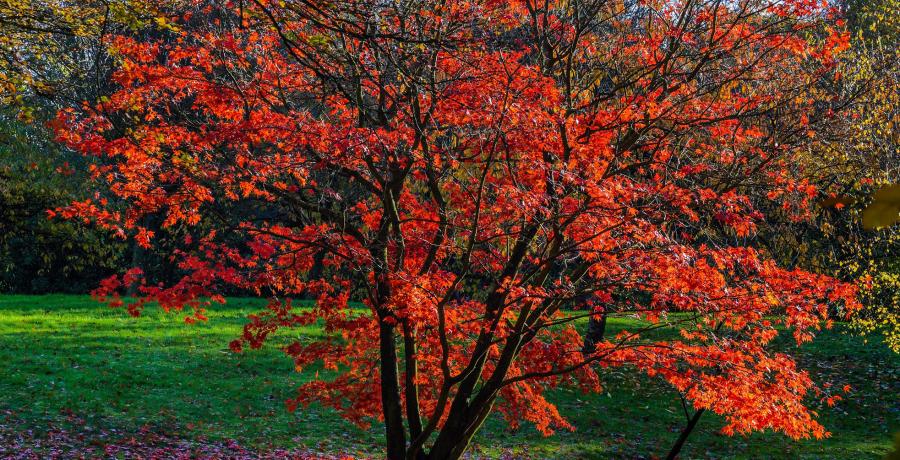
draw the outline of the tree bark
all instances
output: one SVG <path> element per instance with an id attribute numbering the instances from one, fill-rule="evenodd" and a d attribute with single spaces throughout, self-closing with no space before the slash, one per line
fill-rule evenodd
<path id="1" fill-rule="evenodd" d="M 398 372 L 397 352 L 395 340 L 395 326 L 382 321 L 380 325 L 380 351 L 381 391 L 387 450 L 387 459 L 392 460 L 404 460 L 406 451 L 406 438 L 404 428 Z"/>
<path id="2" fill-rule="evenodd" d="M 407 422 L 409 426 L 410 438 L 415 440 L 422 432 L 422 423 L 420 413 L 418 390 L 417 381 L 418 377 L 417 360 L 417 348 L 414 328 L 409 325 L 408 322 L 404 322 L 403 332 L 404 336 L 405 388 L 406 402 Z"/>
<path id="3" fill-rule="evenodd" d="M 583 353 L 590 354 L 596 351 L 596 344 L 604 340 L 605 330 L 607 319 L 607 315 L 605 311 L 598 318 L 595 314 L 590 317 L 586 333 L 585 332 L 583 347 Z"/>
<path id="4" fill-rule="evenodd" d="M 689 420 L 687 426 L 683 429 L 675 443 L 667 455 L 666 460 L 675 460 L 680 452 L 689 436 L 698 423 L 700 418 L 705 411 L 705 409 L 698 409 Z"/>

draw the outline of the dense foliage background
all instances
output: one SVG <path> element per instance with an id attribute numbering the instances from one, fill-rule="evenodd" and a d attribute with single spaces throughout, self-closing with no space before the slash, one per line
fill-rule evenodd
<path id="1" fill-rule="evenodd" d="M 113 238 L 106 232 L 93 229 L 80 223 L 48 218 L 47 211 L 89 195 L 91 191 L 85 178 L 83 159 L 60 148 L 51 141 L 48 132 L 40 124 L 24 124 L 8 112 L 0 118 L 0 200 L 3 204 L 0 208 L 0 292 L 13 293 L 37 293 L 56 292 L 85 293 L 94 288 L 100 280 L 113 273 L 122 262 L 127 244 Z"/>

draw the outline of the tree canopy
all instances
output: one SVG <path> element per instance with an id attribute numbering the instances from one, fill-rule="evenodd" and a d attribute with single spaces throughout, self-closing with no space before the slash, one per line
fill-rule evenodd
<path id="1" fill-rule="evenodd" d="M 789 355 L 771 351 L 772 340 L 785 331 L 802 345 L 835 318 L 860 309 L 856 285 L 793 266 L 779 266 L 757 240 L 768 215 L 780 214 L 795 222 L 810 220 L 826 189 L 815 182 L 809 148 L 842 114 L 839 94 L 824 90 L 840 79 L 840 55 L 850 47 L 850 36 L 828 2 L 801 0 L 558 0 L 342 1 L 197 1 L 165 11 L 172 26 L 151 35 L 124 31 L 108 38 L 116 65 L 113 92 L 62 111 L 54 125 L 59 140 L 92 159 L 91 177 L 116 199 L 83 199 L 54 211 L 63 217 L 85 219 L 151 249 L 164 231 L 182 234 L 171 260 L 186 274 L 174 283 L 160 284 L 139 266 L 104 281 L 96 295 L 137 315 L 152 300 L 167 309 L 190 308 L 189 321 L 199 320 L 225 289 L 238 288 L 272 297 L 268 310 L 253 316 L 231 349 L 257 348 L 276 330 L 318 324 L 328 333 L 319 340 L 285 347 L 299 371 L 321 362 L 330 373 L 300 387 L 288 407 L 319 401 L 355 423 L 383 422 L 388 458 L 459 458 L 487 416 L 496 409 L 514 426 L 527 421 L 546 433 L 572 427 L 543 392 L 562 384 L 599 392 L 605 367 L 623 367 L 666 379 L 698 408 L 724 415 L 727 435 L 769 429 L 797 438 L 828 436 L 807 404 L 812 397 L 832 404 L 839 396 L 832 387 L 818 385 Z M 578 320 L 603 315 L 629 315 L 646 321 L 646 326 L 584 346 Z M 292 309 L 291 297 L 314 296 L 313 309 Z M 136 284 L 142 299 L 126 303 L 119 294 Z M 678 331 L 680 340 L 659 340 L 653 332 L 665 328 Z M 351 309 L 352 300 L 365 304 L 364 314 Z"/>

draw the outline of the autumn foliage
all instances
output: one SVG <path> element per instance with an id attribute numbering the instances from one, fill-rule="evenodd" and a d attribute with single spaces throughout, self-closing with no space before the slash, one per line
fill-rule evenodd
<path id="1" fill-rule="evenodd" d="M 529 422 L 544 432 L 573 428 L 543 393 L 561 384 L 599 392 L 605 367 L 619 366 L 665 379 L 698 407 L 724 415 L 728 434 L 772 429 L 794 438 L 827 436 L 807 403 L 838 397 L 815 384 L 790 356 L 769 350 L 773 338 L 787 330 L 799 344 L 810 340 L 836 310 L 842 316 L 858 308 L 855 289 L 826 276 L 777 266 L 756 244 L 755 233 L 773 207 L 805 220 L 819 193 L 796 158 L 819 127 L 834 116 L 827 99 L 809 97 L 814 87 L 830 80 L 848 38 L 827 2 L 814 0 L 542 1 L 466 0 L 295 2 L 196 2 L 182 7 L 168 31 L 110 37 L 118 91 L 60 113 L 56 133 L 68 146 L 94 158 L 91 175 L 112 194 L 55 210 L 64 217 L 85 219 L 150 248 L 159 232 L 177 228 L 188 235 L 172 258 L 184 275 L 177 284 L 160 285 L 135 268 L 102 284 L 96 295 L 121 306 L 121 290 L 138 283 L 143 298 L 126 306 L 136 315 L 151 300 L 170 310 L 189 307 L 194 321 L 229 288 L 273 297 L 268 309 L 252 317 L 231 349 L 259 348 L 275 330 L 317 324 L 328 337 L 284 347 L 299 371 L 319 362 L 330 372 L 300 387 L 289 408 L 320 401 L 355 423 L 384 423 L 388 458 L 457 458 L 493 409 L 515 426 Z M 579 323 L 605 314 L 638 317 L 647 325 L 585 346 Z M 292 308 L 291 297 L 315 297 L 313 308 Z M 677 330 L 678 340 L 660 340 L 657 329 Z M 142 223 L 153 214 L 163 223 L 155 230 Z"/>

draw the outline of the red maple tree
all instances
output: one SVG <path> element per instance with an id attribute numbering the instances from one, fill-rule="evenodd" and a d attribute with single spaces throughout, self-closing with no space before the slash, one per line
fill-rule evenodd
<path id="1" fill-rule="evenodd" d="M 185 4 L 173 28 L 155 37 L 114 36 L 118 92 L 60 113 L 58 136 L 71 147 L 96 158 L 92 176 L 117 199 L 79 202 L 56 212 L 97 223 L 150 248 L 158 231 L 142 225 L 148 214 L 188 235 L 172 258 L 185 275 L 166 287 L 145 279 L 139 267 L 105 282 L 96 295 L 121 306 L 120 289 L 140 282 L 141 299 L 126 306 L 136 315 L 151 300 L 167 309 L 193 307 L 192 321 L 226 289 L 239 288 L 272 297 L 268 310 L 252 317 L 231 348 L 260 347 L 275 330 L 317 324 L 327 332 L 325 338 L 284 347 L 300 370 L 316 363 L 331 371 L 302 386 L 289 406 L 319 401 L 355 423 L 384 422 L 388 458 L 458 458 L 494 408 L 514 426 L 526 420 L 545 433 L 572 426 L 543 395 L 546 389 L 564 384 L 599 391 L 605 366 L 624 366 L 665 379 L 698 407 L 724 415 L 726 434 L 772 429 L 796 438 L 828 435 L 804 403 L 811 393 L 829 398 L 791 358 L 768 347 L 783 328 L 805 343 L 829 319 L 829 309 L 857 309 L 854 288 L 824 276 L 778 267 L 755 247 L 755 228 L 765 221 L 764 209 L 781 209 L 802 220 L 817 193 L 796 155 L 819 123 L 828 122 L 828 99 L 813 100 L 811 89 L 831 78 L 835 57 L 848 41 L 824 0 L 425 0 L 414 2 L 355 0 L 324 2 L 258 0 Z M 586 342 L 576 323 L 617 315 L 639 318 L 645 326 Z M 289 297 L 315 296 L 313 308 L 292 308 Z M 363 302 L 366 311 L 351 308 L 351 299 Z"/>

